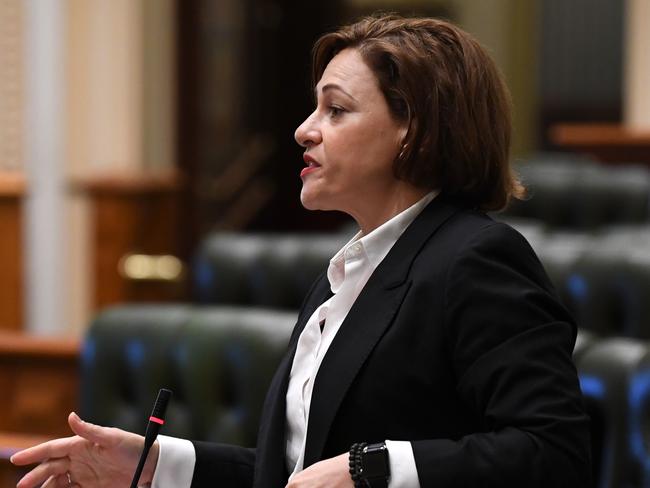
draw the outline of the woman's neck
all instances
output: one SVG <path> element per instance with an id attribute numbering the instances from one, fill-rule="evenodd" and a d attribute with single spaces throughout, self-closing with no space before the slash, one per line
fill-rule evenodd
<path id="1" fill-rule="evenodd" d="M 395 190 L 371 200 L 365 200 L 363 206 L 358 211 L 350 214 L 358 224 L 363 234 L 366 235 L 416 203 L 432 190 L 420 188 L 409 185 L 404 185 Z"/>

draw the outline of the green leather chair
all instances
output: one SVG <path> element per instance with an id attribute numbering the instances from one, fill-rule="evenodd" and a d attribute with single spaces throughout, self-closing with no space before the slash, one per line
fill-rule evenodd
<path id="1" fill-rule="evenodd" d="M 585 250 L 574 262 L 567 278 L 566 286 L 570 288 L 569 305 L 581 327 L 594 331 L 602 335 L 615 335 L 650 340 L 650 245 L 642 245 L 632 242 L 602 240 Z"/>
<path id="2" fill-rule="evenodd" d="M 587 159 L 559 154 L 555 154 L 546 157 L 536 158 L 520 163 L 517 168 L 523 182 L 529 191 L 528 197 L 522 201 L 516 201 L 504 212 L 505 216 L 540 220 L 551 229 L 594 230 L 606 225 L 626 223 L 642 224 L 650 222 L 650 170 L 645 166 L 629 164 L 605 165 Z"/>
<path id="3" fill-rule="evenodd" d="M 225 233 L 219 232 L 211 235 L 201 244 L 193 265 L 194 295 L 200 304 L 229 304 L 262 306 L 271 308 L 297 310 L 311 285 L 326 268 L 330 259 L 352 236 L 351 232 L 325 234 L 275 234 Z"/>
<path id="4" fill-rule="evenodd" d="M 286 349 L 290 333 L 295 323 L 296 313 L 252 308 L 218 307 L 194 308 L 183 305 L 127 305 L 106 310 L 94 320 L 83 343 L 81 378 L 81 414 L 90 421 L 143 433 L 150 411 L 159 389 L 165 386 L 174 392 L 163 433 L 193 439 L 236 443 L 247 446 L 255 446 L 258 421 L 267 387 L 276 368 Z"/>

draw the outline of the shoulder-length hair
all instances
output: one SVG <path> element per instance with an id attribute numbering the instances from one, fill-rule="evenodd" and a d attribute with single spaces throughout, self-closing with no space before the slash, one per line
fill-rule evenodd
<path id="1" fill-rule="evenodd" d="M 509 92 L 496 65 L 483 47 L 469 34 L 449 22 L 431 18 L 405 18 L 395 15 L 369 16 L 320 37 L 313 47 L 312 82 L 315 87 L 330 60 L 345 48 L 356 48 L 376 77 L 393 116 L 407 125 L 407 132 L 401 150 L 394 163 L 394 175 L 419 187 L 438 189 L 443 193 L 458 199 L 465 204 L 485 210 L 498 210 L 504 208 L 512 197 L 521 198 L 525 192 L 510 166 L 511 113 Z"/>

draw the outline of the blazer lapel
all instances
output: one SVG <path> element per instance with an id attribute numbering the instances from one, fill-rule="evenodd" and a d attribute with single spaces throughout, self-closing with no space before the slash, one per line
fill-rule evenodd
<path id="1" fill-rule="evenodd" d="M 286 429 L 286 395 L 291 367 L 296 351 L 298 337 L 316 308 L 328 298 L 331 294 L 328 281 L 323 275 L 314 285 L 306 298 L 290 340 L 288 350 L 276 371 L 266 396 L 258 433 L 256 461 L 254 483 L 255 488 L 276 488 L 285 484 L 288 476 L 285 459 Z"/>
<path id="2" fill-rule="evenodd" d="M 333 295 L 326 273 L 322 273 L 310 289 L 301 308 L 297 321 L 289 341 L 289 348 L 295 347 L 300 336 L 309 319 L 318 307 Z"/>
<path id="3" fill-rule="evenodd" d="M 304 465 L 306 467 L 321 459 L 326 440 L 337 411 L 347 391 L 364 363 L 391 323 L 403 300 L 410 285 L 407 278 L 414 259 L 427 241 L 443 223 L 458 211 L 458 207 L 448 204 L 443 197 L 438 197 L 431 202 L 407 229 L 372 275 L 348 314 L 321 363 L 315 382 L 311 402 Z"/>

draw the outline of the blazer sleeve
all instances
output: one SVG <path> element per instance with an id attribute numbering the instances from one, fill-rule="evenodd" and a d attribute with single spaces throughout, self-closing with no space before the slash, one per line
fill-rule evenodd
<path id="1" fill-rule="evenodd" d="M 505 224 L 491 223 L 461 245 L 450 267 L 446 278 L 444 324 L 459 397 L 480 426 L 477 432 L 457 439 L 416 441 L 412 443 L 421 487 L 572 487 L 591 486 L 589 420 L 583 409 L 577 374 L 571 357 L 577 329 L 568 313 L 560 304 L 537 257 L 523 237 Z"/>
<path id="2" fill-rule="evenodd" d="M 193 441 L 196 454 L 196 460 L 191 488 L 223 487 L 234 488 L 251 488 L 253 484 L 255 459 L 256 450 L 232 445 Z"/>

